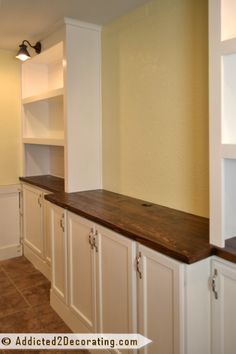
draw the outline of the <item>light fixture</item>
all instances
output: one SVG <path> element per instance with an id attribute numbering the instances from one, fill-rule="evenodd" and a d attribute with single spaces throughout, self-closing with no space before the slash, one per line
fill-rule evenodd
<path id="1" fill-rule="evenodd" d="M 36 43 L 33 47 L 28 40 L 23 40 L 21 44 L 22 45 L 19 45 L 20 48 L 16 56 L 16 58 L 22 60 L 20 61 L 25 61 L 31 58 L 31 57 L 27 49 L 27 45 L 24 43 L 26 43 L 32 48 L 34 48 L 36 53 L 39 54 L 41 51 L 41 44 L 40 42 L 36 42 Z"/>

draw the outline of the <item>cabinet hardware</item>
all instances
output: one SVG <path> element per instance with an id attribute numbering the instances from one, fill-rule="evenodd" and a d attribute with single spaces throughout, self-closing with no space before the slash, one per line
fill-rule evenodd
<path id="1" fill-rule="evenodd" d="M 38 204 L 41 208 L 42 207 L 41 198 L 43 196 L 39 195 L 38 200 Z"/>
<path id="2" fill-rule="evenodd" d="M 94 236 L 93 234 L 93 244 L 96 251 L 97 253 L 98 251 L 98 247 L 97 240 L 98 232 L 96 229 L 95 234 Z"/>
<path id="3" fill-rule="evenodd" d="M 64 224 L 64 214 L 62 214 L 62 216 L 60 220 L 60 226 L 63 232 L 65 231 Z"/>
<path id="4" fill-rule="evenodd" d="M 214 294 L 216 300 L 217 298 L 218 300 L 218 293 L 216 283 L 216 278 L 218 274 L 217 269 L 214 269 L 214 275 L 212 276 L 211 283 L 212 290 Z"/>
<path id="5" fill-rule="evenodd" d="M 142 279 L 142 273 L 140 267 L 141 256 L 142 256 L 140 251 L 136 258 L 136 269 L 140 279 Z"/>
<path id="6" fill-rule="evenodd" d="M 93 242 L 94 238 L 94 231 L 92 227 L 89 234 L 89 244 L 90 244 L 92 251 L 94 247 L 94 240 Z"/>
<path id="7" fill-rule="evenodd" d="M 19 198 L 19 209 L 21 212 L 21 198 L 22 194 L 20 189 L 18 192 Z"/>

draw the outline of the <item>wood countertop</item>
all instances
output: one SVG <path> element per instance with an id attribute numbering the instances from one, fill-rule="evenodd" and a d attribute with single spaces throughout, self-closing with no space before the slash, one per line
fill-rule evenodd
<path id="1" fill-rule="evenodd" d="M 19 177 L 20 181 L 25 182 L 54 193 L 60 192 L 64 192 L 64 179 L 50 175 L 44 175 L 42 176 L 37 176 L 23 177 Z"/>
<path id="2" fill-rule="evenodd" d="M 40 176 L 20 177 L 21 182 L 25 182 L 49 191 L 53 193 L 45 196 L 46 199 L 53 203 L 79 215 L 89 219 L 111 229 L 140 243 L 180 261 L 190 264 L 213 255 L 216 255 L 229 261 L 236 263 L 236 237 L 226 240 L 225 248 L 220 248 L 209 244 L 209 219 L 197 216 L 137 199 L 104 190 L 99 190 L 71 193 L 64 193 L 64 179 L 48 175 Z"/>
<path id="3" fill-rule="evenodd" d="M 209 243 L 209 219 L 200 217 L 172 209 L 104 190 L 95 190 L 75 193 L 58 193 L 45 196 L 46 199 L 53 203 L 79 215 L 87 218 L 149 247 L 178 260 L 189 264 L 205 258 L 213 254 L 213 248 Z"/>

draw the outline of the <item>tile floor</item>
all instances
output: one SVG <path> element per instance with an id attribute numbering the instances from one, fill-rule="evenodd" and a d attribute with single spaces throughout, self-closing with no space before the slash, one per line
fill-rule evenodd
<path id="1" fill-rule="evenodd" d="M 71 331 L 57 314 L 53 310 L 50 306 L 49 301 L 50 282 L 24 257 L 20 257 L 9 260 L 0 261 L 0 333 L 51 333 L 71 333 Z M 1 353 L 11 353 L 15 354 L 20 353 L 34 353 L 47 353 L 50 351 L 36 351 L 0 350 Z M 77 353 L 84 354 L 89 352 L 80 350 L 64 351 L 51 351 L 49 352 L 62 354 L 67 353 Z"/>

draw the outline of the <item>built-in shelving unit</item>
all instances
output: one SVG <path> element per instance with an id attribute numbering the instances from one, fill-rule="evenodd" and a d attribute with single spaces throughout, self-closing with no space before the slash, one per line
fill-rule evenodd
<path id="1" fill-rule="evenodd" d="M 42 43 L 43 52 L 22 64 L 22 128 L 23 176 L 52 175 L 65 178 L 65 191 L 70 192 L 101 188 L 101 140 L 100 117 L 100 27 L 93 25 L 76 21 L 72 19 L 65 19 L 61 27 Z"/>
<path id="2" fill-rule="evenodd" d="M 48 174 L 56 175 L 60 177 L 64 177 L 64 96 L 63 69 L 63 43 L 60 42 L 22 65 L 22 103 L 23 107 L 22 134 L 22 138 L 24 157 L 24 172 L 25 176 Z"/>
<path id="3" fill-rule="evenodd" d="M 225 247 L 225 240 L 236 236 L 236 219 L 235 215 L 236 207 L 236 23 L 235 19 L 236 7 L 236 0 L 209 0 L 209 75 L 210 97 L 210 183 L 211 187 L 210 194 L 210 242 L 220 247 Z"/>

